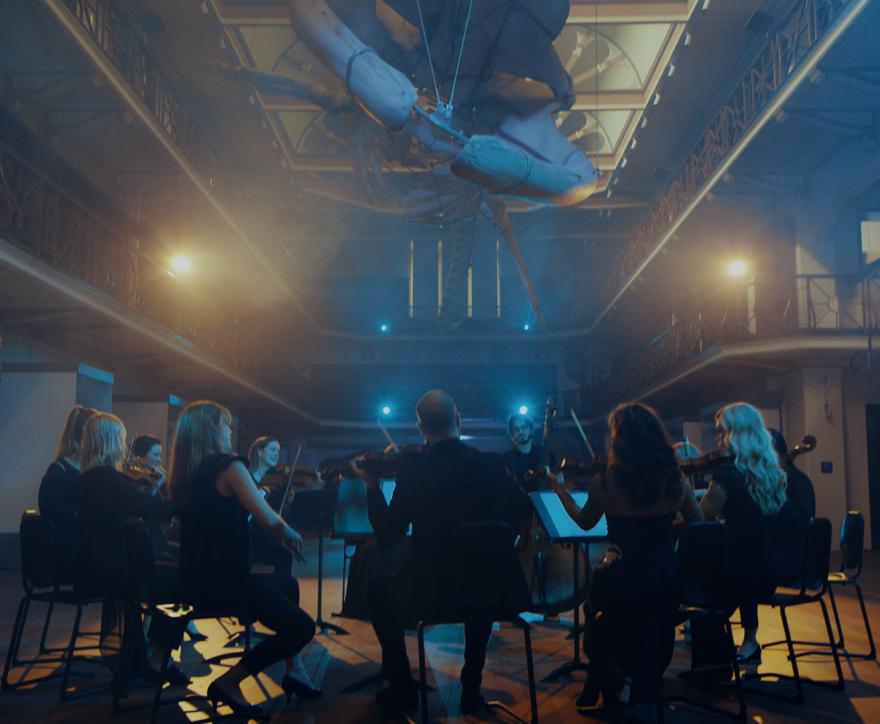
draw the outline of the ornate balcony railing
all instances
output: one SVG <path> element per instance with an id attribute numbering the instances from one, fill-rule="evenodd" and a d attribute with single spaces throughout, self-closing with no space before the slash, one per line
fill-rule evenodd
<path id="1" fill-rule="evenodd" d="M 627 287 L 668 239 L 692 207 L 723 174 L 734 152 L 777 97 L 782 88 L 801 68 L 804 61 L 848 8 L 860 4 L 855 0 L 798 0 L 744 74 L 741 81 L 705 131 L 677 173 L 637 231 L 607 277 L 601 291 L 601 312 L 592 324 L 597 324 Z"/>
<path id="2" fill-rule="evenodd" d="M 640 351 L 628 354 L 629 361 L 613 365 L 613 371 L 597 375 L 589 384 L 584 398 L 591 410 L 606 409 L 641 392 L 698 359 L 702 354 L 719 345 L 798 334 L 867 334 L 880 331 L 880 268 L 858 275 L 813 274 L 796 276 L 788 293 L 769 304 L 770 290 L 742 288 L 737 293 L 727 292 L 708 301 L 698 310 L 674 316 L 672 322 Z"/>

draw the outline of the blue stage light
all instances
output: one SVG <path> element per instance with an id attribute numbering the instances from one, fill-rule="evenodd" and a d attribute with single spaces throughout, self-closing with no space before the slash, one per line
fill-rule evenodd
<path id="1" fill-rule="evenodd" d="M 391 411 L 390 407 L 386 405 L 382 407 L 382 414 L 386 416 L 390 415 Z"/>
<path id="2" fill-rule="evenodd" d="M 530 325 L 529 323 L 525 323 L 523 326 L 523 331 L 524 331 L 528 332 L 530 329 Z"/>
<path id="3" fill-rule="evenodd" d="M 528 407 L 524 405 L 523 405 L 519 407 L 519 414 L 522 415 L 527 415 L 528 413 Z"/>
<path id="4" fill-rule="evenodd" d="M 380 325 L 380 330 L 382 333 L 386 333 L 390 331 L 390 325 L 386 323 L 384 323 Z"/>

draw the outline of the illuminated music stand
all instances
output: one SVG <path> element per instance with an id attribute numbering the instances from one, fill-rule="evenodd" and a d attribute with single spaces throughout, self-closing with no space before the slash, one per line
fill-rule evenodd
<path id="1" fill-rule="evenodd" d="M 588 545 L 590 541 L 607 539 L 607 524 L 604 514 L 598 524 L 588 531 L 581 528 L 572 519 L 565 510 L 558 496 L 554 491 L 544 490 L 530 493 L 530 498 L 551 543 L 571 543 L 573 551 L 573 600 L 577 602 L 577 594 L 580 588 L 580 543 Z M 573 611 L 573 656 L 572 660 L 552 671 L 543 678 L 542 682 L 551 682 L 579 670 L 586 671 L 589 666 L 581 659 L 580 642 L 580 616 L 579 605 L 575 605 Z M 582 491 L 571 491 L 572 497 L 579 506 L 583 507 L 587 499 L 587 493 Z M 585 581 L 588 574 L 589 553 L 588 548 L 585 552 Z"/>

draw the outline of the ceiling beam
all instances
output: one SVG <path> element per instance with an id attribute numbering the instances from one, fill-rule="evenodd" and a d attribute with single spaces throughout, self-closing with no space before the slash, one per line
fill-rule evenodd
<path id="1" fill-rule="evenodd" d="M 571 2 L 568 20 L 568 24 L 591 24 L 660 23 L 687 22 L 696 4 L 696 0 L 680 0 L 664 2 Z M 225 25 L 262 26 L 289 26 L 290 20 L 286 5 L 281 4 L 259 3 L 237 4 L 229 0 L 210 0 L 218 19 Z"/>

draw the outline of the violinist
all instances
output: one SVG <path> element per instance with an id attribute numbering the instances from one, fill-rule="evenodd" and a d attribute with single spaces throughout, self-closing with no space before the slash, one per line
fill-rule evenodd
<path id="1" fill-rule="evenodd" d="M 284 495 L 284 489 L 277 486 L 270 489 L 260 485 L 269 471 L 273 470 L 278 463 L 280 455 L 280 442 L 276 439 L 266 434 L 255 439 L 248 451 L 248 469 L 254 481 L 266 495 L 267 504 L 274 510 L 280 510 L 280 497 Z M 276 574 L 290 575 L 292 570 L 293 556 L 289 550 L 269 534 L 252 518 L 250 522 L 251 548 L 252 562 L 270 564 Z"/>
<path id="2" fill-rule="evenodd" d="M 507 428 L 508 434 L 514 446 L 503 454 L 503 460 L 515 481 L 528 492 L 535 490 L 538 484 L 538 479 L 527 474 L 540 469 L 543 451 L 541 445 L 535 444 L 533 439 L 535 424 L 531 417 L 525 414 L 518 413 L 511 416 L 508 420 Z M 552 451 L 548 451 L 547 462 L 551 468 L 556 468 L 556 459 Z"/>
<path id="3" fill-rule="evenodd" d="M 685 465 L 700 458 L 702 453 L 699 447 L 687 440 L 675 443 L 673 447 L 677 462 L 681 465 Z M 690 482 L 695 491 L 704 491 L 707 487 L 708 483 L 704 474 L 698 473 L 694 473 L 687 476 Z"/>
<path id="4" fill-rule="evenodd" d="M 653 409 L 637 402 L 619 405 L 608 417 L 609 435 L 607 469 L 589 483 L 587 504 L 581 509 L 558 477 L 554 479 L 554 487 L 569 515 L 586 531 L 595 526 L 605 514 L 610 546 L 591 577 L 589 598 L 585 606 L 586 637 L 584 643 L 589 662 L 589 674 L 577 703 L 579 711 L 594 708 L 601 692 L 604 707 L 618 701 L 624 674 L 632 679 L 633 695 L 656 695 L 672 654 L 676 610 L 673 521 L 679 512 L 687 522 L 703 519 L 690 484 L 681 477 L 667 430 Z M 657 656 L 641 655 L 645 640 L 657 643 L 651 650 Z M 632 622 L 645 620 L 646 616 L 658 622 L 649 630 Z"/>
<path id="5" fill-rule="evenodd" d="M 73 556 L 75 536 L 75 514 L 78 497 L 78 487 L 80 471 L 80 444 L 83 428 L 87 420 L 98 412 L 92 408 L 75 405 L 68 414 L 61 433 L 54 460 L 49 466 L 41 481 L 38 496 L 39 508 L 41 515 L 52 521 L 55 527 L 57 543 L 57 564 L 60 583 L 70 583 L 73 579 Z"/>
<path id="6" fill-rule="evenodd" d="M 455 614 L 456 594 L 452 587 L 458 561 L 451 557 L 449 539 L 458 524 L 470 521 L 501 521 L 516 526 L 531 514 L 530 501 L 508 476 L 500 455 L 481 452 L 460 442 L 461 418 L 452 397 L 439 390 L 430 390 L 417 402 L 416 417 L 427 447 L 419 452 L 402 452 L 397 463 L 396 487 L 389 506 L 379 487 L 379 475 L 371 474 L 362 460 L 354 462 L 354 472 L 368 484 L 368 514 L 380 545 L 391 546 L 404 537 L 412 524 L 412 556 L 395 576 L 371 579 L 369 591 L 372 622 L 382 648 L 383 667 L 389 679 L 389 686 L 376 692 L 376 697 L 383 705 L 410 710 L 418 705 L 417 685 L 412 678 L 403 633 L 422 617 Z M 462 674 L 461 710 L 465 715 L 482 707 L 480 682 L 493 621 L 474 615 L 465 622 L 465 659 Z M 511 587 L 521 586 L 526 601 L 525 582 L 513 554 L 513 532 L 511 536 Z"/>
<path id="7" fill-rule="evenodd" d="M 723 407 L 715 415 L 716 435 L 720 449 L 733 456 L 733 463 L 714 472 L 701 506 L 707 519 L 724 518 L 728 530 L 729 544 L 729 558 L 727 567 L 726 594 L 731 612 L 739 606 L 745 636 L 738 650 L 738 661 L 745 663 L 759 663 L 762 651 L 757 640 L 758 620 L 757 603 L 772 595 L 778 575 L 772 557 L 777 551 L 773 545 L 780 514 L 786 502 L 787 476 L 773 447 L 772 440 L 759 411 L 748 403 L 738 402 Z M 718 625 L 701 632 L 693 621 L 694 667 L 711 665 L 714 659 L 724 661 L 722 645 L 718 639 Z"/>
<path id="8" fill-rule="evenodd" d="M 238 663 L 210 684 L 207 695 L 214 705 L 226 704 L 237 714 L 259 715 L 261 707 L 248 704 L 241 691 L 241 682 L 283 659 L 287 665 L 282 687 L 287 697 L 312 698 L 321 694 L 306 678 L 305 670 L 293 659 L 314 636 L 314 621 L 299 605 L 299 585 L 293 576 L 251 574 L 248 520 L 250 516 L 277 540 L 292 550 L 301 550 L 303 540 L 267 503 L 260 494 L 242 458 L 231 453 L 231 412 L 213 401 L 198 401 L 187 406 L 178 420 L 171 465 L 171 492 L 181 519 L 181 571 L 185 593 L 195 606 L 204 610 L 229 610 L 253 617 L 274 633 L 252 647 Z"/>
<path id="9" fill-rule="evenodd" d="M 162 465 L 162 444 L 159 438 L 151 434 L 141 434 L 133 439 L 130 450 L 129 463 L 132 473 L 138 477 L 149 492 L 159 494 L 167 500 L 169 496 L 166 485 L 167 472 Z"/>

